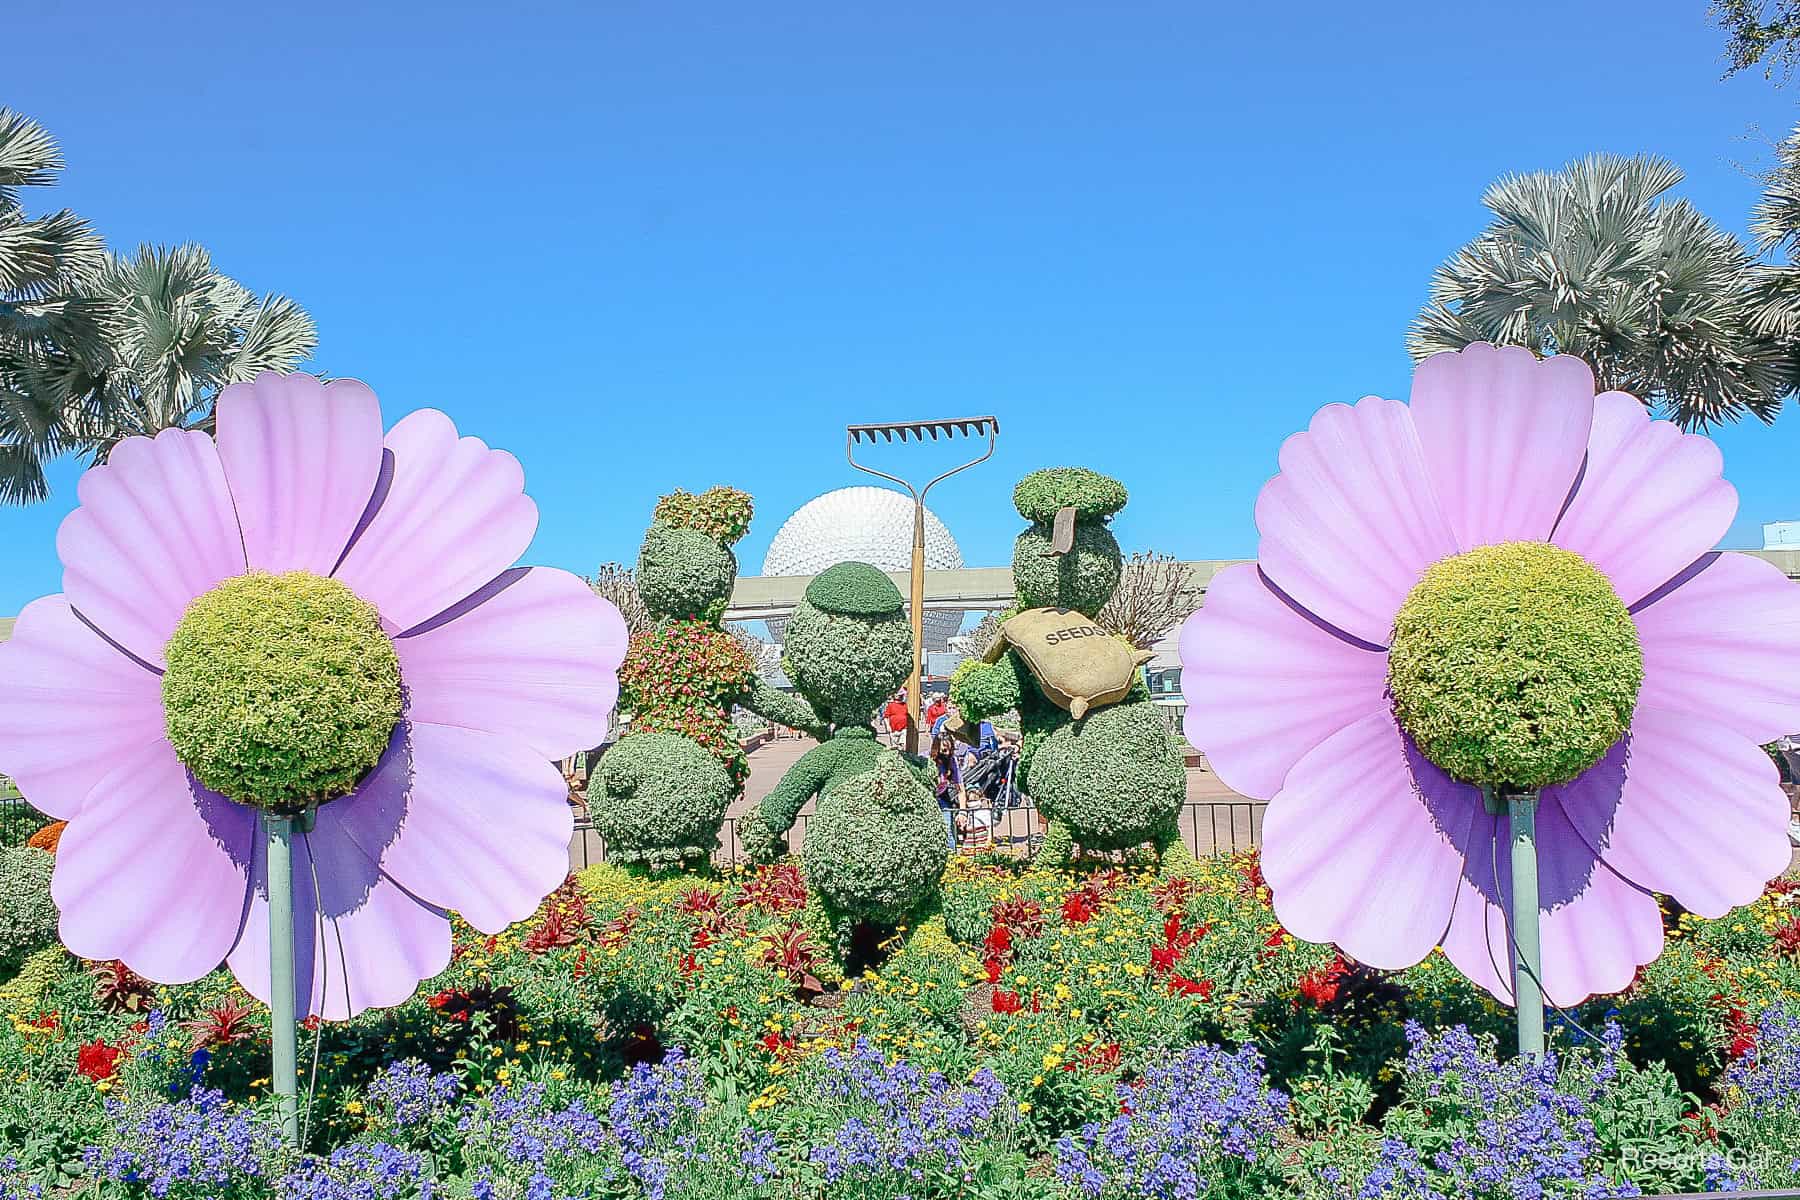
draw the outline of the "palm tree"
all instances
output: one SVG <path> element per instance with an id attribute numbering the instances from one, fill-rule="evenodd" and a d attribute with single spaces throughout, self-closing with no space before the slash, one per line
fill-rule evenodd
<path id="1" fill-rule="evenodd" d="M 62 417 L 67 402 L 49 383 L 58 360 L 70 352 L 91 353 L 99 348 L 99 334 L 92 307 L 76 291 L 79 279 L 104 261 L 104 245 L 81 219 L 66 209 L 33 219 L 24 214 L 21 189 L 53 185 L 64 164 L 55 142 L 43 127 L 21 114 L 0 107 L 0 502 L 19 503 L 41 498 L 46 491 L 41 464 L 61 451 Z"/>
<path id="2" fill-rule="evenodd" d="M 64 453 L 102 462 L 120 439 L 172 427 L 209 428 L 218 390 L 267 370 L 290 370 L 306 359 L 317 343 L 311 318 L 286 296 L 254 294 L 216 270 L 201 246 L 141 247 L 135 256 L 111 256 L 83 222 L 66 212 L 32 221 L 25 218 L 15 195 L 20 186 L 49 184 L 62 164 L 53 141 L 39 125 L 0 109 L 0 503 L 30 503 L 47 495 L 43 465 Z"/>
<path id="3" fill-rule="evenodd" d="M 1795 381 L 1794 359 L 1759 322 L 1759 279 L 1754 256 L 1685 200 L 1661 198 L 1684 177 L 1677 167 L 1660 157 L 1595 155 L 1568 164 L 1563 170 L 1502 177 L 1482 197 L 1496 220 L 1433 274 L 1429 301 L 1414 323 L 1407 346 L 1415 358 L 1478 341 L 1523 345 L 1541 354 L 1571 352 L 1591 364 L 1601 388 L 1626 390 L 1687 428 L 1702 428 L 1749 414 L 1772 422 Z"/>

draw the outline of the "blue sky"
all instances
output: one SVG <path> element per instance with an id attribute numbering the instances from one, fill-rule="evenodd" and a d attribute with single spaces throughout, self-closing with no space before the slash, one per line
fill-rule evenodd
<path id="1" fill-rule="evenodd" d="M 944 486 L 934 502 L 974 564 L 1004 563 L 1018 522 L 1007 496 L 1023 472 L 1071 461 L 1119 475 L 1134 497 L 1117 524 L 1123 544 L 1198 558 L 1253 554 L 1252 503 L 1283 439 L 1326 402 L 1407 391 L 1403 336 L 1434 267 L 1485 223 L 1479 193 L 1499 173 L 1554 167 L 1586 151 L 1661 152 L 1688 171 L 1683 193 L 1726 227 L 1741 232 L 1757 187 L 1734 163 L 1767 156 L 1750 133 L 1781 134 L 1800 95 L 1751 76 L 1720 81 L 1720 40 L 1700 0 L 1240 5 L 953 5 L 351 4 L 263 5 L 91 1 L 11 12 L 4 102 L 46 122 L 71 161 L 62 186 L 33 202 L 75 207 L 117 247 L 195 239 L 247 286 L 295 296 L 320 324 L 317 369 L 370 381 L 392 419 L 426 405 L 520 457 L 544 517 L 529 560 L 580 569 L 632 557 L 657 494 L 725 482 L 754 493 L 759 515 L 739 554 L 751 574 L 783 517 L 816 492 L 861 481 L 843 462 L 842 425 L 854 421 L 996 412 L 1004 428 L 994 461 Z M 1761 521 L 1800 516 L 1793 410 L 1772 428 L 1750 423 L 1718 434 L 1743 505 L 1728 544 L 1757 546 Z M 70 466 L 46 505 L 0 511 L 0 614 L 59 587 L 53 532 L 76 498 Z M 929 452 L 888 460 L 926 472 Z"/>

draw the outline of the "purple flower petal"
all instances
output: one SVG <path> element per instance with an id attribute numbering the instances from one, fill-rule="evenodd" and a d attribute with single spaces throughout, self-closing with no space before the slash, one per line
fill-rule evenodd
<path id="1" fill-rule="evenodd" d="M 1645 675 L 1639 705 L 1710 716 L 1760 745 L 1800 729 L 1800 588 L 1769 561 L 1725 552 L 1677 588 L 1634 613 L 1644 654 Z"/>
<path id="2" fill-rule="evenodd" d="M 152 439 L 133 436 L 120 443 L 105 465 L 88 470 L 77 485 L 81 505 L 62 522 L 56 543 L 64 568 L 64 593 L 72 607 L 101 631 L 143 661 L 161 669 L 164 647 L 192 599 L 246 569 L 243 548 L 223 470 L 212 439 L 201 433 L 168 428 Z"/>
<path id="3" fill-rule="evenodd" d="M 1386 646 L 1397 610 L 1429 564 L 1457 550 L 1451 529 L 1436 504 L 1411 416 L 1401 403 L 1369 396 L 1353 407 L 1334 403 L 1318 411 L 1307 431 L 1289 438 L 1279 452 L 1280 473 L 1263 488 L 1256 505 L 1260 567 L 1277 587 L 1323 621 L 1367 643 Z"/>
<path id="4" fill-rule="evenodd" d="M 1184 668 L 1185 730 L 1190 742 L 1205 752 L 1212 770 L 1233 790 L 1264 800 L 1277 794 L 1293 765 L 1324 740 L 1357 719 L 1389 708 L 1384 696 L 1386 655 L 1358 648 L 1316 626 L 1269 590 L 1254 564 L 1238 564 L 1219 573 L 1208 584 L 1205 606 L 1190 616 L 1182 628 L 1179 651 Z"/>
<path id="5" fill-rule="evenodd" d="M 1304 757 L 1289 771 L 1286 785 L 1270 804 L 1265 819 L 1261 862 L 1279 919 L 1297 936 L 1315 942 L 1334 942 L 1363 963 L 1392 970 L 1413 965 L 1431 952 L 1446 928 L 1464 863 L 1455 841 L 1456 824 L 1465 828 L 1473 814 L 1469 807 L 1447 809 L 1442 822 L 1422 801 L 1409 768 L 1405 745 L 1390 713 L 1381 710 L 1343 728 Z"/>
<path id="6" fill-rule="evenodd" d="M 566 878 L 573 821 L 565 780 L 544 756 L 507 738 L 474 730 L 413 722 L 406 756 L 385 758 L 354 796 L 336 803 L 338 821 L 366 855 L 379 861 L 384 872 L 423 900 L 456 911 L 482 932 L 495 933 L 533 913 L 546 895 Z"/>
<path id="7" fill-rule="evenodd" d="M 1786 830 L 1790 810 L 1772 763 L 1758 745 L 1711 716 L 1639 705 L 1634 715 L 1632 737 L 1622 740 L 1603 762 L 1570 783 L 1544 791 L 1561 805 L 1571 824 L 1617 873 L 1645 890 L 1671 895 L 1688 909 L 1708 918 L 1722 917 L 1733 907 L 1754 902 L 1768 880 L 1782 873 L 1791 859 Z"/>
<path id="8" fill-rule="evenodd" d="M 1539 360 L 1530 350 L 1477 343 L 1460 350 L 1433 355 L 1415 368 L 1410 409 L 1434 488 L 1461 550 L 1507 541 L 1547 539 L 1582 468 L 1594 412 L 1594 384 L 1591 370 L 1580 359 L 1566 355 Z"/>
<path id="9" fill-rule="evenodd" d="M 342 1021 L 366 1009 L 395 1006 L 410 998 L 419 983 L 447 968 L 450 952 L 450 926 L 445 913 L 409 894 L 379 870 L 346 834 L 342 806 L 351 802 L 347 798 L 321 807 L 314 831 L 294 838 L 292 859 L 294 880 L 297 1012 Z M 250 901 L 242 936 L 228 961 L 244 990 L 265 1003 L 271 998 L 265 840 L 257 838 Z"/>
<path id="10" fill-rule="evenodd" d="M 194 785 L 166 740 L 139 745 L 111 762 L 59 843 L 51 892 L 61 912 L 60 938 L 71 952 L 92 960 L 120 959 L 143 976 L 162 983 L 186 983 L 211 971 L 223 961 L 237 938 L 245 901 L 247 869 L 256 829 L 254 814 Z"/>
<path id="11" fill-rule="evenodd" d="M 234 384 L 222 391 L 217 406 L 217 444 L 242 530 L 249 567 L 275 573 L 299 570 L 327 576 L 336 565 L 372 493 L 381 466 L 383 433 L 379 404 L 372 390 L 358 381 L 343 378 L 324 385 L 311 375 L 264 372 L 253 382 Z"/>
<path id="12" fill-rule="evenodd" d="M 419 410 L 402 419 L 387 435 L 384 446 L 393 454 L 393 478 L 382 503 L 333 574 L 378 609 L 394 630 L 409 630 L 463 599 L 513 565 L 532 540 L 537 521 L 537 506 L 523 494 L 523 472 L 513 456 L 471 437 L 459 438 L 448 416 L 434 410 Z"/>
<path id="13" fill-rule="evenodd" d="M 1722 478 L 1722 457 L 1715 443 L 1705 436 L 1684 434 L 1670 422 L 1652 420 L 1637 399 L 1619 391 L 1597 397 L 1586 467 L 1578 488 L 1556 529 L 1553 542 L 1579 554 L 1608 576 L 1621 600 L 1631 607 L 1715 546 L 1731 524 L 1737 510 L 1736 490 Z"/>
<path id="14" fill-rule="evenodd" d="M 579 578 L 561 570 L 531 568 L 492 598 L 441 626 L 396 639 L 401 668 L 412 698 L 410 713 L 413 721 L 481 730 L 514 739 L 549 760 L 596 747 L 605 739 L 607 719 L 618 697 L 617 672 L 627 647 L 627 633 L 620 613 Z"/>
<path id="15" fill-rule="evenodd" d="M 20 615 L 9 640 L 0 645 L 0 770 L 14 779 L 22 793 L 40 810 L 58 819 L 73 819 L 97 781 L 121 758 L 164 737 L 159 677 L 121 654 L 80 621 L 62 596 L 34 600 Z"/>

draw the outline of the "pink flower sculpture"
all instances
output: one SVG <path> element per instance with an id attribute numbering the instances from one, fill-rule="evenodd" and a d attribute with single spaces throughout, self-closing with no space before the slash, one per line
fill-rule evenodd
<path id="1" fill-rule="evenodd" d="M 1268 801 L 1261 862 L 1280 920 L 1299 938 L 1336 944 L 1368 965 L 1396 969 L 1416 964 L 1438 946 L 1472 979 L 1510 1003 L 1508 817 L 1489 813 L 1480 790 L 1422 752 L 1423 731 L 1405 726 L 1389 669 L 1403 610 L 1437 566 L 1486 547 L 1592 577 L 1634 659 L 1618 723 L 1572 777 L 1537 785 L 1544 989 L 1556 1005 L 1625 988 L 1663 946 L 1658 892 L 1709 918 L 1749 901 L 1788 864 L 1787 803 L 1762 744 L 1800 728 L 1800 591 L 1767 560 L 1712 550 L 1734 518 L 1737 503 L 1714 443 L 1650 418 L 1636 398 L 1618 391 L 1595 396 L 1591 370 L 1577 358 L 1478 345 L 1429 358 L 1416 369 L 1410 405 L 1374 397 L 1325 407 L 1279 451 L 1280 470 L 1256 503 L 1260 561 L 1223 570 L 1181 632 L 1187 735 L 1231 788 Z M 1423 669 L 1475 673 L 1483 664 L 1423 660 Z M 1490 713 L 1447 714 L 1477 727 Z"/>
<path id="2" fill-rule="evenodd" d="M 267 1002 L 270 976 L 265 846 L 256 801 L 241 802 L 199 783 L 193 763 L 285 771 L 288 750 L 331 757 L 361 737 L 371 762 L 349 765 L 344 787 L 310 797 L 317 823 L 293 843 L 298 1012 L 336 1019 L 401 1002 L 450 959 L 449 909 L 490 934 L 528 915 L 565 876 L 572 821 L 565 781 L 551 761 L 602 742 L 627 639 L 621 616 L 575 575 L 513 565 L 534 535 L 538 515 L 514 457 L 459 434 L 444 413 L 417 410 L 384 435 L 377 396 L 361 382 L 269 374 L 225 389 L 217 404 L 217 439 L 181 429 L 126 441 L 79 482 L 80 506 L 58 530 L 65 591 L 29 604 L 0 653 L 0 765 L 36 808 L 67 822 L 52 881 L 66 947 L 88 960 L 118 959 L 157 982 L 188 982 L 227 962 L 247 991 Z M 310 711 L 304 689 L 278 711 L 230 703 L 305 660 L 289 637 L 311 637 L 328 677 L 359 679 L 345 644 L 386 672 L 392 693 L 353 687 L 336 711 Z M 208 695 L 218 693 L 220 710 L 179 729 L 171 696 Z M 331 641 L 342 619 L 350 619 L 351 644 Z M 329 619 L 300 627 L 311 602 Z"/>

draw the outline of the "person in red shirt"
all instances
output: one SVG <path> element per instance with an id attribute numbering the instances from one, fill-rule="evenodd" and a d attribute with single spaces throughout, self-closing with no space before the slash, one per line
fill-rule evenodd
<path id="1" fill-rule="evenodd" d="M 936 695 L 923 716 L 923 726 L 925 730 L 935 733 L 937 721 L 947 713 L 948 707 L 947 697 L 943 695 Z"/>
<path id="2" fill-rule="evenodd" d="M 887 730 L 891 737 L 893 746 L 898 749 L 903 745 L 905 732 L 908 725 L 907 692 L 903 689 L 893 696 L 884 707 L 883 714 Z"/>

